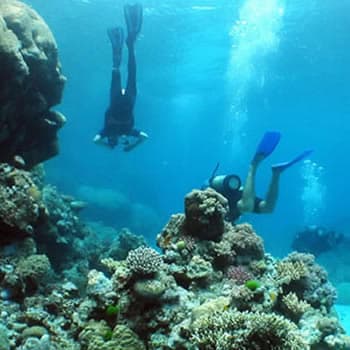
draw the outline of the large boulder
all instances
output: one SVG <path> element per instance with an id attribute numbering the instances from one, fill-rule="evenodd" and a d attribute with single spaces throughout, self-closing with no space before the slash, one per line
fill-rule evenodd
<path id="1" fill-rule="evenodd" d="M 16 0 L 0 0 L 0 162 L 7 162 L 11 163 L 20 156 L 24 159 L 26 168 L 30 168 L 34 165 L 43 161 L 57 154 L 58 150 L 56 131 L 65 123 L 64 115 L 49 109 L 61 101 L 65 78 L 61 73 L 61 67 L 58 59 L 57 44 L 49 28 L 42 18 L 32 9 L 26 5 Z"/>

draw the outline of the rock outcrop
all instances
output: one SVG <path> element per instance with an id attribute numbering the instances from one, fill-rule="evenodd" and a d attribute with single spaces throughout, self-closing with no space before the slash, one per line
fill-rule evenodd
<path id="1" fill-rule="evenodd" d="M 50 29 L 41 17 L 32 9 L 26 5 L 16 0 L 1 0 L 0 5 L 0 162 L 14 163 L 14 158 L 19 156 L 23 158 L 27 169 L 57 154 L 58 150 L 57 137 L 57 131 L 65 123 L 65 116 L 49 108 L 60 103 L 66 78 L 61 74 L 61 69 L 58 57 L 57 45 Z"/>

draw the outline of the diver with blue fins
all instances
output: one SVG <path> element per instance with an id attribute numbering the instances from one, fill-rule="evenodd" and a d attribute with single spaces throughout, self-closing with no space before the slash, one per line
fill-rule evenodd
<path id="1" fill-rule="evenodd" d="M 127 27 L 127 37 L 125 41 L 128 49 L 128 76 L 126 90 L 122 89 L 120 68 L 124 41 L 124 33 L 122 27 L 109 28 L 107 32 L 111 42 L 113 55 L 113 64 L 111 85 L 110 92 L 110 103 L 105 113 L 104 126 L 102 130 L 94 137 L 93 142 L 113 148 L 118 145 L 119 138 L 122 137 L 123 150 L 127 152 L 133 149 L 149 137 L 147 134 L 134 128 L 134 113 L 133 111 L 136 99 L 137 92 L 136 81 L 136 61 L 134 45 L 142 26 L 143 13 L 141 4 L 130 5 L 128 4 L 124 6 L 124 14 Z"/>
<path id="2" fill-rule="evenodd" d="M 285 170 L 291 166 L 309 156 L 313 150 L 306 150 L 292 160 L 272 165 L 272 175 L 269 187 L 265 199 L 257 197 L 255 191 L 255 179 L 257 170 L 262 161 L 272 153 L 280 141 L 281 133 L 273 131 L 267 131 L 264 135 L 259 144 L 250 165 L 248 173 L 244 186 L 242 188 L 240 178 L 236 175 L 216 175 L 219 165 L 217 165 L 213 172 L 211 177 L 206 185 L 212 188 L 224 196 L 228 200 L 229 206 L 228 220 L 234 222 L 244 213 L 273 213 L 278 197 L 280 175 Z"/>

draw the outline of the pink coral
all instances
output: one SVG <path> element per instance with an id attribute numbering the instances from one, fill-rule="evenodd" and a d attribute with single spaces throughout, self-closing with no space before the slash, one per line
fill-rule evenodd
<path id="1" fill-rule="evenodd" d="M 232 248 L 236 252 L 237 258 L 241 258 L 242 262 L 249 262 L 252 260 L 261 260 L 264 256 L 264 250 L 263 241 L 254 231 L 251 225 L 247 224 L 241 224 L 233 227 L 232 237 L 231 237 L 233 244 Z"/>
<path id="2" fill-rule="evenodd" d="M 251 279 L 252 279 L 252 275 L 242 266 L 230 266 L 228 269 L 226 274 L 228 278 L 234 281 L 238 284 L 240 285 Z"/>

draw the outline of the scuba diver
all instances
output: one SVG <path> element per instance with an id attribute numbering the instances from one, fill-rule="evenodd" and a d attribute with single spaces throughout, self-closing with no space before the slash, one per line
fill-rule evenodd
<path id="1" fill-rule="evenodd" d="M 302 160 L 311 154 L 313 150 L 306 150 L 290 161 L 279 163 L 272 166 L 272 175 L 269 187 L 265 199 L 257 197 L 255 193 L 255 179 L 257 170 L 260 163 L 274 151 L 280 140 L 281 134 L 273 131 L 265 133 L 258 146 L 255 154 L 251 162 L 244 186 L 242 188 L 240 178 L 236 175 L 216 175 L 219 165 L 217 165 L 206 185 L 212 188 L 224 196 L 228 201 L 229 207 L 228 220 L 234 222 L 244 213 L 250 212 L 255 213 L 273 213 L 278 197 L 280 175 L 285 170 L 296 163 Z"/>
<path id="2" fill-rule="evenodd" d="M 121 86 L 121 78 L 120 67 L 124 42 L 124 35 L 122 27 L 110 28 L 107 32 L 112 45 L 113 61 L 112 78 L 110 92 L 110 104 L 105 113 L 104 128 L 93 138 L 93 142 L 113 148 L 118 145 L 119 138 L 122 137 L 123 150 L 127 152 L 131 150 L 148 138 L 147 134 L 134 128 L 134 116 L 133 111 L 136 99 L 137 92 L 136 81 L 136 63 L 134 45 L 142 25 L 142 7 L 139 3 L 134 5 L 124 5 L 124 12 L 127 28 L 127 34 L 126 43 L 128 50 L 128 72 L 127 85 L 125 91 Z"/>
<path id="3" fill-rule="evenodd" d="M 344 234 L 337 232 L 333 230 L 329 230 L 323 227 L 315 225 L 311 225 L 296 234 L 293 240 L 292 245 L 292 249 L 301 252 L 310 253 L 317 257 L 318 256 L 323 253 L 331 250 L 335 250 L 338 246 L 350 243 L 349 239 L 344 236 Z"/>

